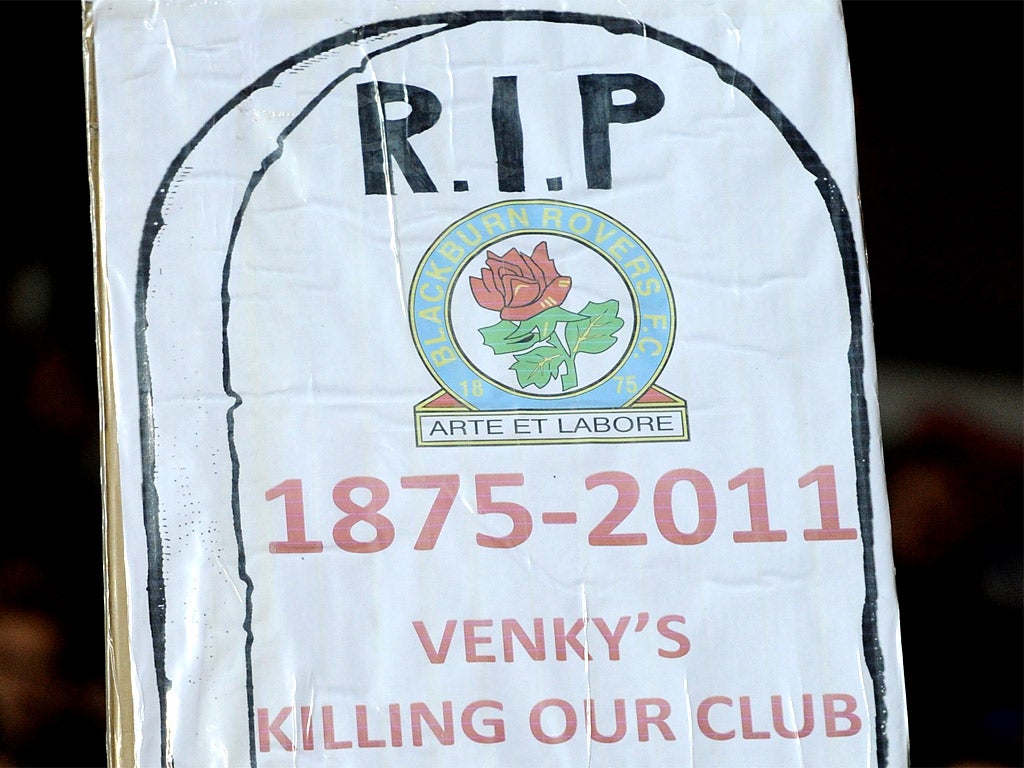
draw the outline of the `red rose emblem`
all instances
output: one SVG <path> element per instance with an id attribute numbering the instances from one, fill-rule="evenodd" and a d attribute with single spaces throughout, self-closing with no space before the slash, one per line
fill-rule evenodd
<path id="1" fill-rule="evenodd" d="M 547 309 L 561 305 L 567 296 L 571 285 L 571 278 L 558 273 L 553 262 L 548 255 L 546 242 L 540 242 L 529 256 L 513 247 L 500 257 L 487 250 L 486 267 L 481 269 L 481 277 L 469 277 L 472 292 L 479 306 L 499 312 L 502 320 L 519 321 L 528 319 Z"/>

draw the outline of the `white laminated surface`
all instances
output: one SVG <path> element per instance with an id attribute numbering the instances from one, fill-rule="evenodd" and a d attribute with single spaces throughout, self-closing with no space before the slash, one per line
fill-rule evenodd
<path id="1" fill-rule="evenodd" d="M 503 2 L 98 2 L 87 12 L 94 49 L 102 266 L 114 387 L 104 394 L 117 430 L 129 624 L 134 761 L 141 765 L 210 766 L 904 766 L 908 742 L 877 412 L 873 345 L 858 204 L 852 98 L 838 2 Z"/>

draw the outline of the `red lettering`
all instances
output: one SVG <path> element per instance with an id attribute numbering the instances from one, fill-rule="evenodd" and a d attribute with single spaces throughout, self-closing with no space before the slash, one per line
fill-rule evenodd
<path id="1" fill-rule="evenodd" d="M 549 744 L 559 744 L 569 740 L 574 736 L 577 729 L 577 717 L 572 705 L 561 699 L 546 699 L 539 702 L 532 708 L 530 716 L 530 726 L 533 736 L 542 743 Z M 547 734 L 541 722 L 544 710 L 552 707 L 560 709 L 564 717 L 564 726 L 560 734 L 553 735 Z"/>
<path id="2" fill-rule="evenodd" d="M 443 701 L 442 706 L 443 726 L 434 716 L 425 703 L 417 702 L 411 704 L 410 709 L 412 728 L 413 744 L 418 747 L 423 745 L 423 727 L 424 722 L 442 745 L 453 745 L 455 737 L 453 719 L 453 707 L 451 701 Z"/>
<path id="3" fill-rule="evenodd" d="M 765 473 L 763 468 L 750 468 L 730 480 L 728 486 L 731 491 L 747 485 L 748 504 L 751 529 L 747 531 L 738 531 L 733 533 L 733 540 L 738 543 L 753 542 L 779 542 L 787 540 L 787 531 L 770 528 L 767 500 Z"/>
<path id="4" fill-rule="evenodd" d="M 713 696 L 703 700 L 698 706 L 697 713 L 697 720 L 698 726 L 703 735 L 713 740 L 720 741 L 729 740 L 735 738 L 735 730 L 723 732 L 717 731 L 710 725 L 710 710 L 712 706 L 719 704 L 731 707 L 733 703 L 730 698 L 723 696 Z"/>
<path id="5" fill-rule="evenodd" d="M 473 716 L 480 710 L 487 708 L 494 709 L 501 713 L 503 707 L 500 702 L 493 700 L 479 700 L 473 702 L 464 709 L 462 715 L 462 728 L 467 737 L 473 742 L 487 744 L 505 742 L 505 732 L 504 721 L 500 718 L 484 718 L 481 723 L 491 730 L 489 735 L 481 734 L 473 722 Z"/>
<path id="6" fill-rule="evenodd" d="M 530 657 L 536 661 L 542 661 L 546 658 L 545 645 L 545 636 L 542 619 L 538 618 L 534 620 L 534 635 L 532 641 L 520 624 L 515 619 L 505 619 L 501 622 L 503 638 L 504 661 L 509 662 L 514 662 L 514 653 L 512 641 L 513 636 L 518 639 L 520 644 Z"/>
<path id="7" fill-rule="evenodd" d="M 567 658 L 567 646 L 571 646 L 581 659 L 592 660 L 592 658 L 576 637 L 585 628 L 585 619 L 579 619 L 573 624 L 567 634 L 565 628 L 565 620 L 561 618 L 556 618 L 552 621 L 554 625 L 555 655 L 557 660 L 564 662 Z"/>
<path id="8" fill-rule="evenodd" d="M 281 496 L 285 497 L 286 541 L 273 541 L 269 543 L 269 552 L 274 553 L 318 553 L 323 551 L 323 543 L 319 541 L 306 540 L 302 485 L 301 479 L 289 479 L 266 491 L 265 496 L 266 500 L 270 501 Z"/>
<path id="9" fill-rule="evenodd" d="M 606 622 L 601 618 L 594 618 L 592 621 L 608 644 L 609 650 L 609 659 L 613 661 L 620 660 L 620 642 L 629 624 L 630 620 L 630 616 L 626 616 L 620 618 L 614 631 L 611 631 Z"/>
<path id="10" fill-rule="evenodd" d="M 355 707 L 356 717 L 357 743 L 359 747 L 366 748 L 378 748 L 386 746 L 386 742 L 382 739 L 370 739 L 369 735 L 367 718 L 368 716 L 366 705 L 358 705 Z"/>
<path id="11" fill-rule="evenodd" d="M 412 622 L 421 644 L 430 662 L 434 664 L 440 664 L 445 662 L 452 640 L 457 623 L 454 619 L 447 621 L 442 635 L 440 647 L 435 646 L 423 622 L 418 620 Z"/>
<path id="12" fill-rule="evenodd" d="M 744 739 L 769 739 L 771 734 L 767 731 L 755 731 L 753 728 L 753 720 L 751 710 L 751 702 L 750 697 L 746 696 L 739 697 L 742 735 Z"/>
<path id="13" fill-rule="evenodd" d="M 844 528 L 840 526 L 835 468 L 833 465 L 822 465 L 798 479 L 799 488 L 804 488 L 817 483 L 820 516 L 822 525 L 817 529 L 805 529 L 803 538 L 808 541 L 853 540 L 857 538 L 858 532 L 856 528 Z"/>
<path id="14" fill-rule="evenodd" d="M 671 628 L 669 624 L 676 623 L 685 624 L 685 618 L 680 615 L 667 615 L 660 618 L 657 623 L 658 632 L 665 638 L 676 643 L 677 647 L 674 649 L 665 649 L 659 648 L 658 654 L 665 658 L 679 658 L 686 655 L 690 649 L 690 642 L 686 635 L 681 632 Z"/>
<path id="15" fill-rule="evenodd" d="M 641 742 L 649 741 L 649 726 L 654 725 L 659 730 L 666 741 L 675 741 L 675 736 L 666 720 L 671 712 L 671 707 L 666 700 L 659 698 L 651 698 L 647 699 L 637 699 L 636 708 L 638 732 L 638 737 Z M 657 714 L 653 715 L 648 714 L 647 709 L 652 706 L 657 708 Z"/>
<path id="16" fill-rule="evenodd" d="M 303 750 L 310 751 L 315 748 L 311 708 L 307 706 L 300 707 L 300 717 L 302 732 Z"/>
<path id="17" fill-rule="evenodd" d="M 694 545 L 702 543 L 713 534 L 717 521 L 717 503 L 713 486 L 707 476 L 695 469 L 677 469 L 670 471 L 661 477 L 656 484 L 654 498 L 655 521 L 659 530 L 665 539 L 672 543 L 682 545 Z M 696 495 L 698 520 L 693 532 L 684 532 L 678 528 L 675 520 L 673 502 L 673 492 L 676 485 L 685 481 L 691 485 Z"/>
<path id="18" fill-rule="evenodd" d="M 857 703 L 856 699 L 848 694 L 824 694 L 823 699 L 826 736 L 831 737 L 839 737 L 856 735 L 861 730 L 862 722 L 859 716 L 855 714 Z M 840 729 L 837 725 L 837 721 L 840 717 L 849 723 L 848 727 Z M 841 702 L 844 706 L 842 710 L 838 710 L 836 705 Z"/>
<path id="19" fill-rule="evenodd" d="M 813 731 L 814 725 L 813 698 L 811 694 L 804 694 L 802 698 L 803 710 L 803 723 L 798 731 L 792 731 L 785 726 L 782 697 L 777 695 L 771 697 L 773 724 L 776 732 L 784 738 L 797 739 L 805 738 Z"/>
<path id="20" fill-rule="evenodd" d="M 625 699 L 614 699 L 615 731 L 610 736 L 602 734 L 597 727 L 596 708 L 594 700 L 588 699 L 584 702 L 589 711 L 589 717 L 587 721 L 587 726 L 591 740 L 600 743 L 615 743 L 622 740 L 626 732 Z"/>
<path id="21" fill-rule="evenodd" d="M 399 704 L 389 704 L 389 720 L 391 740 L 392 747 L 401 747 L 403 743 L 401 715 L 401 709 Z"/>
<path id="22" fill-rule="evenodd" d="M 258 708 L 257 713 L 259 747 L 261 752 L 270 752 L 270 737 L 272 734 L 286 751 L 294 751 L 294 745 L 290 738 L 281 730 L 281 726 L 290 716 L 293 708 L 289 706 L 282 709 L 274 720 L 270 722 L 268 708 Z"/>
<path id="23" fill-rule="evenodd" d="M 352 742 L 347 740 L 339 741 L 335 741 L 335 727 L 332 706 L 323 706 L 322 711 L 324 742 L 324 747 L 326 750 L 345 749 L 352 748 Z"/>
<path id="24" fill-rule="evenodd" d="M 481 655 L 477 653 L 477 645 L 489 645 L 492 639 L 488 636 L 478 636 L 476 632 L 477 628 L 489 627 L 493 625 L 493 621 L 488 619 L 482 620 L 470 620 L 463 620 L 464 637 L 466 658 L 467 662 L 495 662 L 497 658 L 493 655 Z"/>

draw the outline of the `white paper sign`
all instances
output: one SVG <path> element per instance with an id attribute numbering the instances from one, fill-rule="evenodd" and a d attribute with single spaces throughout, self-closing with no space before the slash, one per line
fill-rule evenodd
<path id="1" fill-rule="evenodd" d="M 105 394 L 119 453 L 120 514 L 112 536 L 123 543 L 130 664 L 131 760 L 141 765 L 566 766 L 905 766 L 907 738 L 856 176 L 852 99 L 838 2 L 538 2 L 531 6 L 461 2 L 156 3 L 101 1 L 86 14 L 95 63 L 101 312 L 111 383 Z"/>

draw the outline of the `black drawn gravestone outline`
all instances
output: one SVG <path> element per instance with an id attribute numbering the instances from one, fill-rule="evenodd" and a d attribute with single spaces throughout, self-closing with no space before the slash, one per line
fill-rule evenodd
<path id="1" fill-rule="evenodd" d="M 701 47 L 632 19 L 573 12 L 530 10 L 485 10 L 428 14 L 367 24 L 325 39 L 279 63 L 227 101 L 179 151 L 167 169 L 148 208 L 139 249 L 135 298 L 135 336 L 140 415 L 143 517 L 148 554 L 147 593 L 159 709 L 162 766 L 174 763 L 167 751 L 167 694 L 171 684 L 166 675 L 166 592 L 164 582 L 159 500 L 156 488 L 155 423 L 147 332 L 149 323 L 147 313 L 152 258 L 157 238 L 165 225 L 162 208 L 187 159 L 218 122 L 259 89 L 272 87 L 278 76 L 309 59 L 343 46 L 416 27 L 440 26 L 365 54 L 360 64 L 341 73 L 316 95 L 278 136 L 277 147 L 253 173 L 234 220 L 222 274 L 222 343 L 224 392 L 234 401 L 226 413 L 232 471 L 232 517 L 238 552 L 238 576 L 246 586 L 244 630 L 250 766 L 257 765 L 252 660 L 252 580 L 247 572 L 238 494 L 239 461 L 234 439 L 234 413 L 243 401 L 231 385 L 228 328 L 231 301 L 228 286 L 234 245 L 249 199 L 267 171 L 281 155 L 286 138 L 337 85 L 365 69 L 371 59 L 433 36 L 484 22 L 537 22 L 595 27 L 616 35 L 634 35 L 665 45 L 710 65 L 722 82 L 743 94 L 775 126 L 804 168 L 813 176 L 834 230 L 843 269 L 851 324 L 851 336 L 847 354 L 851 387 L 851 421 L 860 537 L 862 542 L 865 600 L 862 612 L 862 638 L 864 657 L 872 680 L 876 711 L 875 725 L 876 755 L 880 768 L 888 764 L 887 712 L 883 654 L 878 632 L 878 594 L 874 552 L 873 511 L 870 487 L 870 429 L 864 379 L 864 332 L 860 267 L 850 215 L 836 181 L 801 133 L 751 79 Z"/>

